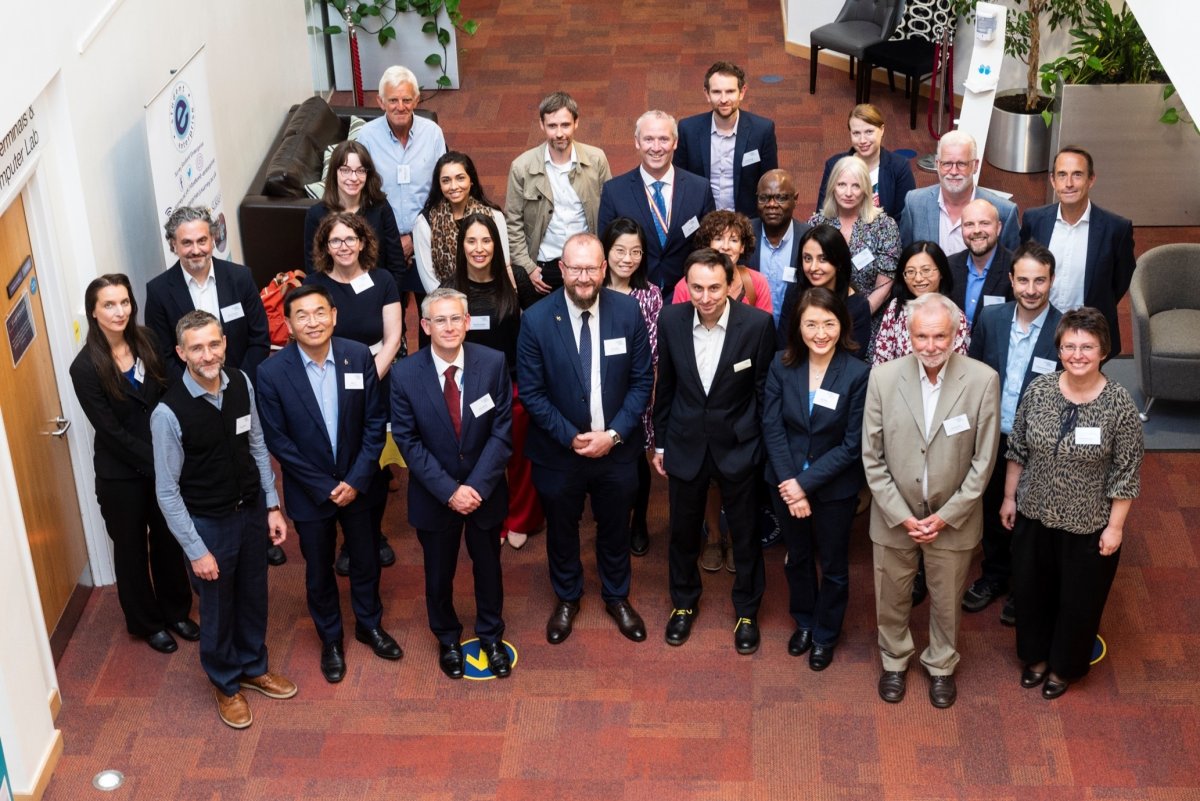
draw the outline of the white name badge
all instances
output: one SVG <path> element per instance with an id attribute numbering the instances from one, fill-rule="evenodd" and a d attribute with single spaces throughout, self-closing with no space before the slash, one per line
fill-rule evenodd
<path id="1" fill-rule="evenodd" d="M 480 315 L 478 316 L 471 316 L 469 330 L 478 331 L 483 331 L 490 330 L 490 315 Z"/>
<path id="2" fill-rule="evenodd" d="M 951 436 L 969 430 L 970 426 L 969 420 L 965 414 L 961 414 L 944 421 L 943 426 L 946 435 Z"/>
<path id="3" fill-rule="evenodd" d="M 369 346 L 369 351 L 373 357 L 376 355 L 382 350 L 382 340 Z"/>
<path id="4" fill-rule="evenodd" d="M 1034 356 L 1032 362 L 1032 371 L 1037 374 L 1046 374 L 1056 372 L 1056 363 L 1052 360 Z"/>
<path id="5" fill-rule="evenodd" d="M 874 261 L 875 257 L 870 249 L 863 249 L 853 256 L 852 261 L 856 269 L 862 270 L 863 269 Z"/>
<path id="6" fill-rule="evenodd" d="M 235 424 L 235 434 L 239 435 L 249 432 L 251 427 L 251 415 L 247 414 L 238 418 Z"/>
<path id="7" fill-rule="evenodd" d="M 796 280 L 796 273 L 797 271 L 795 267 L 784 267 L 782 275 L 782 280 L 785 282 L 794 283 Z"/>
<path id="8" fill-rule="evenodd" d="M 814 401 L 814 405 L 824 407 L 832 410 L 836 410 L 839 398 L 839 394 L 824 389 L 818 388 L 815 393 Z"/>
<path id="9" fill-rule="evenodd" d="M 985 307 L 995 305 L 999 305 L 1007 302 L 1003 296 L 989 295 L 983 295 L 983 304 Z"/>
<path id="10" fill-rule="evenodd" d="M 364 387 L 362 373 L 345 373 L 344 378 L 345 390 L 362 390 Z"/>
<path id="11" fill-rule="evenodd" d="M 411 170 L 409 165 L 405 164 L 398 164 L 396 178 L 398 184 L 405 185 L 411 183 Z"/>
<path id="12" fill-rule="evenodd" d="M 143 383 L 145 378 L 145 366 L 141 358 L 135 360 L 134 369 L 134 379 L 140 383 Z"/>
<path id="13" fill-rule="evenodd" d="M 625 354 L 627 351 L 625 338 L 611 338 L 603 341 L 603 352 L 605 356 L 611 356 Z"/>
<path id="14" fill-rule="evenodd" d="M 220 309 L 221 318 L 223 322 L 228 322 L 239 319 L 244 317 L 244 313 L 242 305 L 240 301 Z"/>
<path id="15" fill-rule="evenodd" d="M 470 404 L 470 409 L 476 418 L 480 417 L 495 406 L 490 394 L 486 394 Z"/>
<path id="16" fill-rule="evenodd" d="M 1101 427 L 1077 427 L 1075 430 L 1075 445 L 1101 445 Z"/>
<path id="17" fill-rule="evenodd" d="M 734 372 L 738 372 L 742 371 L 751 367 L 752 363 L 751 359 L 747 359 L 734 364 L 733 367 Z"/>
<path id="18" fill-rule="evenodd" d="M 373 287 L 374 281 L 369 273 L 364 273 L 350 282 L 350 285 L 357 295 Z"/>
<path id="19" fill-rule="evenodd" d="M 699 227 L 699 222 L 695 216 L 694 216 L 682 225 L 682 232 L 685 237 L 690 237 Z"/>
<path id="20" fill-rule="evenodd" d="M 759 152 L 756 148 L 755 150 L 748 151 L 743 155 L 742 164 L 743 167 L 758 163 L 761 161 Z"/>

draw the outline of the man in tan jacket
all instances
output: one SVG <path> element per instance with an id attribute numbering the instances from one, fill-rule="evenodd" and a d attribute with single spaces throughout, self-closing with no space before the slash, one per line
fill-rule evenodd
<path id="1" fill-rule="evenodd" d="M 535 287 L 543 294 L 563 286 L 559 263 L 563 246 L 570 236 L 582 232 L 602 234 L 595 229 L 602 185 L 612 177 L 605 153 L 600 149 L 573 140 L 579 114 L 575 100 L 564 92 L 554 92 L 539 104 L 539 124 L 547 142 L 530 149 L 513 161 L 509 173 L 505 211 L 512 264 L 527 271 Z"/>
<path id="2" fill-rule="evenodd" d="M 911 589 L 920 553 L 924 553 L 931 606 L 929 643 L 919 657 L 930 676 L 929 699 L 936 708 L 950 707 L 956 699 L 954 672 L 959 660 L 956 644 L 961 612 L 960 605 L 972 556 L 982 537 L 982 494 L 995 462 L 1000 418 L 999 380 L 996 372 L 985 364 L 951 352 L 961 312 L 945 295 L 928 293 L 907 304 L 913 353 L 875 368 L 869 379 L 862 434 L 862 459 L 872 496 L 870 531 L 873 548 L 878 637 L 883 665 L 878 694 L 887 702 L 898 703 L 905 696 L 907 664 L 916 650 L 910 629 Z"/>

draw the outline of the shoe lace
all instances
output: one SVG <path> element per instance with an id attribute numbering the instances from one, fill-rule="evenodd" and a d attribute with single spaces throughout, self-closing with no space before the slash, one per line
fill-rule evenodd
<path id="1" fill-rule="evenodd" d="M 735 631 L 743 624 L 749 625 L 753 625 L 754 621 L 751 619 L 746 617 L 738 618 L 735 624 Z"/>
<path id="2" fill-rule="evenodd" d="M 678 615 L 694 615 L 694 609 L 679 609 L 673 608 L 671 611 L 671 617 Z"/>

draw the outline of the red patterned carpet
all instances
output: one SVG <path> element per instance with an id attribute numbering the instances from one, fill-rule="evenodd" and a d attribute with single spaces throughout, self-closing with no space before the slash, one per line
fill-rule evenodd
<path id="1" fill-rule="evenodd" d="M 593 565 L 576 633 L 560 647 L 546 644 L 542 629 L 552 604 L 541 535 L 519 552 L 505 549 L 507 639 L 519 650 L 519 661 L 508 681 L 452 682 L 441 675 L 425 618 L 419 549 L 404 516 L 403 492 L 394 495 L 387 524 L 400 560 L 383 574 L 384 622 L 407 652 L 399 664 L 381 661 L 356 642 L 347 642 L 349 672 L 343 684 L 327 685 L 318 671 L 319 646 L 304 604 L 302 561 L 295 541 L 287 542 L 288 565 L 271 570 L 270 664 L 301 686 L 294 700 L 273 701 L 251 693 L 254 726 L 239 733 L 220 724 L 192 643 L 165 657 L 125 635 L 114 587 L 95 591 L 59 666 L 65 751 L 45 798 L 61 801 L 98 797 L 90 778 L 105 767 L 123 771 L 127 783 L 111 797 L 143 801 L 231 801 L 257 799 L 812 799 L 1050 801 L 1085 799 L 1200 800 L 1200 536 L 1200 454 L 1149 454 L 1102 632 L 1111 650 L 1087 680 L 1053 703 L 1019 687 L 1012 631 L 999 625 L 996 608 L 963 619 L 958 703 L 949 711 L 931 708 L 920 668 L 910 671 L 909 697 L 895 707 L 879 701 L 869 543 L 862 515 L 853 530 L 851 607 L 833 666 L 819 675 L 785 652 L 790 630 L 780 547 L 768 551 L 768 590 L 762 611 L 763 646 L 750 658 L 732 650 L 731 574 L 705 574 L 706 591 L 693 639 L 678 650 L 661 641 L 667 613 L 665 485 L 655 485 L 651 554 L 635 561 L 632 601 L 647 619 L 651 637 L 639 645 L 623 639 L 602 609 Z M 482 27 L 461 57 L 465 89 L 432 97 L 452 146 L 473 154 L 491 195 L 501 200 L 509 160 L 538 139 L 534 107 L 543 94 L 561 87 L 574 92 L 584 110 L 579 139 L 606 147 L 615 172 L 633 167 L 632 124 L 638 113 L 654 105 L 683 114 L 700 112 L 702 71 L 717 57 L 739 61 L 752 77 L 746 106 L 778 120 L 782 162 L 813 195 L 823 159 L 844 145 L 844 117 L 854 98 L 846 74 L 823 67 L 815 96 L 807 95 L 807 62 L 784 54 L 778 4 L 772 2 L 574 3 L 563 8 L 522 0 L 467 3 Z M 933 145 L 925 131 L 908 132 L 905 100 L 878 87 L 874 96 L 890 119 L 887 146 L 927 152 Z M 983 183 L 1013 192 L 1022 208 L 1040 203 L 1045 176 L 1016 176 L 985 168 Z M 1138 229 L 1139 253 L 1151 244 L 1196 237 L 1194 229 Z M 467 622 L 473 614 L 467 562 L 460 567 L 459 612 Z M 915 613 L 918 643 L 924 644 L 928 606 Z M 784 78 L 772 86 L 758 81 L 766 73 Z"/>

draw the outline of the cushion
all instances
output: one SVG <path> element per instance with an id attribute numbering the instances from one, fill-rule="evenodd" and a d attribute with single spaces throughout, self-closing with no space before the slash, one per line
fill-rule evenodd
<path id="1" fill-rule="evenodd" d="M 304 186 L 320 177 L 324 147 L 339 137 L 341 132 L 341 121 L 321 97 L 311 97 L 298 106 L 289 119 L 279 146 L 272 155 L 268 165 L 264 191 L 266 196 L 295 198 L 304 197 Z"/>
<path id="2" fill-rule="evenodd" d="M 1200 310 L 1184 309 L 1175 309 L 1154 314 L 1150 317 L 1149 325 L 1152 356 L 1157 358 L 1162 357 L 1190 360 L 1200 362 Z"/>

